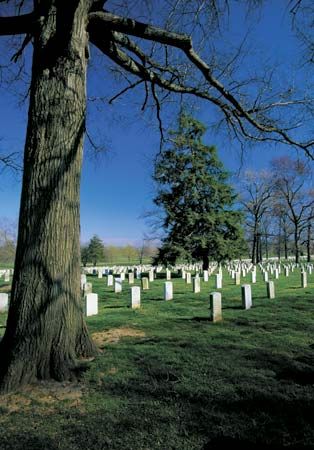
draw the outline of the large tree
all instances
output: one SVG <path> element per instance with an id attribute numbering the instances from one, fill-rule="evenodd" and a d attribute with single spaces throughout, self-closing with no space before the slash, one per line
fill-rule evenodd
<path id="1" fill-rule="evenodd" d="M 252 244 L 251 249 L 251 260 L 254 265 L 262 260 L 261 244 L 261 240 L 263 233 L 263 226 L 264 220 L 270 208 L 270 201 L 273 189 L 271 173 L 264 171 L 259 172 L 250 170 L 247 170 L 242 179 L 240 185 L 240 194 L 239 199 L 246 217 L 246 225 L 252 238 L 251 239 Z"/>
<path id="2" fill-rule="evenodd" d="M 105 250 L 104 245 L 101 239 L 96 235 L 94 235 L 90 240 L 89 244 L 88 245 L 88 253 L 89 259 L 93 264 L 95 267 L 99 261 L 104 261 L 105 254 Z"/>
<path id="3" fill-rule="evenodd" d="M 95 354 L 96 350 L 88 335 L 81 310 L 80 295 L 79 191 L 86 112 L 86 77 L 90 43 L 125 73 L 128 83 L 120 93 L 126 92 L 133 87 L 144 87 L 144 108 L 149 96 L 155 102 L 159 119 L 163 91 L 175 94 L 184 94 L 202 99 L 217 108 L 223 121 L 236 137 L 259 141 L 274 140 L 298 147 L 310 155 L 314 146 L 311 140 L 303 141 L 302 133 L 298 136 L 299 129 L 288 131 L 285 121 L 291 126 L 291 114 L 283 114 L 285 108 L 300 108 L 304 102 L 280 93 L 269 95 L 269 89 L 259 89 L 261 80 L 254 76 L 249 78 L 255 86 L 249 88 L 242 76 L 237 83 L 230 71 L 234 57 L 227 64 L 217 65 L 218 59 L 210 57 L 205 61 L 196 48 L 203 43 L 204 56 L 211 46 L 215 19 L 221 15 L 228 2 L 224 0 L 196 0 L 160 2 L 109 2 L 97 0 L 36 0 L 32 2 L 1 0 L 0 36 L 24 35 L 21 47 L 11 59 L 16 61 L 29 43 L 33 48 L 33 60 L 29 93 L 29 106 L 17 248 L 11 298 L 6 331 L 0 345 L 0 389 L 5 392 L 38 378 L 63 380 L 71 378 L 79 357 Z M 146 17 L 151 10 L 158 26 L 136 21 L 132 16 Z M 131 17 L 127 15 L 126 3 L 129 7 Z M 197 46 L 192 43 L 192 33 Z M 17 6 L 14 14 L 13 3 Z"/>
<path id="4" fill-rule="evenodd" d="M 299 159 L 293 159 L 289 157 L 281 157 L 272 160 L 271 164 L 273 171 L 273 175 L 275 190 L 277 195 L 285 206 L 287 212 L 287 216 L 293 228 L 295 260 L 299 263 L 301 238 L 303 233 L 308 232 L 308 226 L 314 218 L 314 193 L 312 187 L 312 173 L 311 169 L 307 163 Z"/>
<path id="5" fill-rule="evenodd" d="M 163 262 L 173 262 L 179 257 L 196 260 L 202 260 L 204 269 L 208 269 L 210 260 L 220 261 L 240 256 L 243 245 L 241 225 L 241 214 L 233 209 L 236 196 L 227 181 L 228 174 L 219 160 L 215 147 L 206 145 L 202 142 L 206 128 L 201 123 L 190 116 L 181 113 L 179 120 L 179 129 L 171 133 L 171 145 L 159 154 L 156 163 L 154 174 L 154 178 L 157 188 L 157 194 L 154 200 L 155 204 L 161 208 L 164 216 L 163 223 L 165 234 L 157 259 Z"/>

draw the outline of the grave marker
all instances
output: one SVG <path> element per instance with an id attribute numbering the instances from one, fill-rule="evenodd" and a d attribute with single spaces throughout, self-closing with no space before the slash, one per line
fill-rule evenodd
<path id="1" fill-rule="evenodd" d="M 168 281 L 164 283 L 164 300 L 168 301 L 173 299 L 173 283 L 170 281 Z"/>
<path id="2" fill-rule="evenodd" d="M 215 279 L 215 285 L 216 289 L 221 289 L 222 287 L 222 277 L 221 273 L 217 273 L 219 274 L 216 274 Z"/>
<path id="3" fill-rule="evenodd" d="M 144 290 L 148 290 L 149 288 L 149 279 L 147 277 L 143 277 L 141 280 L 142 289 Z"/>
<path id="4" fill-rule="evenodd" d="M 112 274 L 109 274 L 107 277 L 107 287 L 113 286 L 113 279 L 114 279 Z"/>
<path id="5" fill-rule="evenodd" d="M 6 293 L 0 293 L 0 312 L 6 312 L 8 310 L 9 302 L 8 298 L 9 298 L 8 294 Z"/>
<path id="6" fill-rule="evenodd" d="M 272 281 L 267 281 L 266 285 L 267 287 L 267 297 L 270 299 L 274 299 L 275 297 L 275 289 L 274 282 Z"/>
<path id="7" fill-rule="evenodd" d="M 193 292 L 195 293 L 199 293 L 200 291 L 200 278 L 198 277 L 194 277 L 193 280 Z"/>
<path id="8" fill-rule="evenodd" d="M 132 286 L 130 289 L 131 304 L 131 308 L 133 309 L 140 308 L 141 300 L 141 290 L 139 286 Z"/>
<path id="9" fill-rule="evenodd" d="M 114 283 L 114 291 L 115 293 L 119 293 L 122 292 L 122 282 L 121 278 L 115 278 Z"/>
<path id="10" fill-rule="evenodd" d="M 98 315 L 98 294 L 92 293 L 88 293 L 85 297 L 85 306 L 86 316 Z"/>
<path id="11" fill-rule="evenodd" d="M 241 286 L 242 300 L 242 305 L 243 309 L 247 310 L 251 308 L 252 306 L 252 302 L 251 285 L 247 284 Z"/>
<path id="12" fill-rule="evenodd" d="M 218 322 L 222 320 L 222 310 L 221 297 L 221 293 L 217 292 L 214 292 L 210 293 L 210 320 L 213 322 Z"/>
<path id="13" fill-rule="evenodd" d="M 301 271 L 301 284 L 302 288 L 306 288 L 307 286 L 307 272 L 303 271 L 302 273 Z"/>

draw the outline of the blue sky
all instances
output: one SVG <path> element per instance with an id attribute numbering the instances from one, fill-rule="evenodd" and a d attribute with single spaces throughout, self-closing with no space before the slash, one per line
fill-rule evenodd
<path id="1" fill-rule="evenodd" d="M 108 149 L 99 159 L 91 158 L 87 151 L 84 161 L 81 186 L 81 239 L 84 243 L 94 234 L 98 234 L 107 244 L 111 243 L 115 244 L 138 243 L 147 229 L 145 222 L 140 216 L 147 210 L 152 208 L 153 187 L 151 179 L 153 158 L 159 147 L 159 138 L 155 117 L 138 120 L 131 102 L 139 94 L 135 93 L 114 103 L 114 106 L 105 106 L 104 110 L 96 111 L 96 105 L 91 105 L 89 116 L 90 131 L 97 142 L 104 143 Z M 292 34 L 285 0 L 276 0 L 268 3 L 259 23 L 251 29 L 247 45 L 255 52 L 248 61 L 248 67 L 253 68 L 264 58 L 278 64 L 288 59 L 296 65 L 300 50 Z M 20 105 L 13 86 L 11 90 L 1 89 L 0 120 L 0 149 L 14 151 L 23 149 L 27 114 L 27 104 Z M 221 158 L 228 170 L 235 171 L 248 167 L 258 169 L 267 167 L 269 161 L 274 155 L 274 149 L 266 145 L 247 150 L 241 163 L 240 149 L 237 143 L 230 144 L 220 135 L 207 134 L 207 143 L 216 145 Z M 15 220 L 18 216 L 20 188 L 20 180 L 7 171 L 0 175 L 0 216 Z M 246 24 L 242 8 L 239 6 L 230 19 L 231 31 L 229 39 L 222 39 L 221 45 L 241 41 L 246 33 Z M 89 95 L 95 95 L 101 90 L 105 96 L 109 91 L 118 92 L 119 88 L 106 78 L 100 69 L 97 73 L 89 72 Z M 212 111 L 203 105 L 198 108 L 198 117 L 205 123 Z M 293 69 L 287 67 L 283 71 L 282 80 L 293 76 Z M 277 147 L 275 156 L 292 150 Z M 92 54 L 92 64 L 97 65 L 98 58 Z"/>

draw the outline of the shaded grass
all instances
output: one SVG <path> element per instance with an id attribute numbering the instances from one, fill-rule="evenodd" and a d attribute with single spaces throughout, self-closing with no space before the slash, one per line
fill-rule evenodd
<path id="1" fill-rule="evenodd" d="M 40 403 L 28 392 L 28 405 L 22 403 L 13 413 L 3 404 L 0 422 L 0 448 L 77 449 L 83 448 L 98 449 L 204 449 L 221 448 L 241 444 L 242 448 L 312 448 L 314 444 L 314 276 L 309 276 L 309 288 L 300 289 L 300 272 L 295 272 L 287 279 L 283 277 L 276 281 L 276 300 L 266 299 L 266 287 L 259 275 L 257 284 L 252 286 L 254 307 L 248 311 L 242 310 L 240 288 L 224 275 L 223 294 L 223 323 L 209 323 L 208 294 L 215 289 L 213 276 L 208 283 L 202 283 L 201 294 L 193 294 L 191 285 L 186 285 L 178 278 L 173 279 L 175 296 L 174 301 L 162 301 L 163 278 L 150 283 L 151 290 L 142 292 L 142 307 L 139 311 L 128 308 L 129 294 L 126 281 L 122 294 L 114 294 L 101 278 L 88 277 L 93 284 L 93 291 L 99 294 L 99 315 L 88 319 L 90 333 L 97 333 L 121 330 L 120 340 L 103 342 L 104 351 L 91 365 L 82 377 L 83 395 L 77 405 L 66 399 L 50 404 Z M 126 328 L 141 332 L 133 336 L 123 332 Z M 5 324 L 5 315 L 0 313 L 0 326 Z"/>

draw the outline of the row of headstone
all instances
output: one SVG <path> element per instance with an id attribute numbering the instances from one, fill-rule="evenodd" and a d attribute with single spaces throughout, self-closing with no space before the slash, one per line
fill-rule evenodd
<path id="1" fill-rule="evenodd" d="M 237 286 L 241 284 L 241 274 L 244 278 L 251 271 L 251 284 L 256 283 L 256 271 L 257 267 L 251 263 L 242 263 L 240 262 L 236 265 L 227 265 L 227 270 Z M 264 267 L 263 264 L 259 264 L 259 268 L 263 274 L 263 278 L 267 288 L 267 294 L 268 298 L 275 298 L 275 289 L 274 282 L 269 280 L 268 269 L 275 279 L 278 279 L 281 272 L 281 266 L 275 264 Z M 200 277 L 197 271 L 201 271 L 201 267 L 196 265 L 182 266 L 178 269 L 181 273 L 187 284 L 193 283 L 193 293 L 200 293 Z M 97 314 L 95 305 L 98 300 L 92 292 L 92 287 L 91 283 L 87 283 L 86 274 L 81 275 L 81 287 L 87 300 L 91 307 L 86 307 L 87 315 Z M 289 276 L 289 270 L 293 271 L 298 266 L 301 270 L 301 285 L 303 288 L 307 287 L 307 273 L 312 274 L 313 264 L 307 264 L 299 265 L 292 263 L 283 267 L 285 276 Z M 216 289 L 222 289 L 222 266 L 214 265 L 208 270 L 203 271 L 203 278 L 204 282 L 208 281 L 209 275 L 218 269 L 218 272 L 215 277 L 215 285 Z M 122 291 L 122 283 L 125 279 L 125 273 L 121 272 L 119 278 L 114 278 L 113 274 L 107 274 L 107 286 L 114 286 L 114 290 L 117 294 Z M 252 301 L 251 286 L 247 284 L 241 287 L 242 293 L 242 301 L 244 309 L 249 309 L 252 305 Z M 141 277 L 141 284 L 142 290 L 149 290 L 149 282 L 153 281 L 155 277 L 155 272 L 161 271 L 163 267 L 154 268 L 150 267 L 148 271 L 148 276 Z M 164 300 L 170 300 L 173 298 L 173 286 L 171 282 L 167 281 L 164 285 Z M 134 285 L 134 303 L 131 296 L 131 307 L 134 304 L 136 308 L 140 306 L 140 288 Z M 129 284 L 134 284 L 134 272 L 128 272 L 128 278 Z M 171 280 L 171 270 L 166 268 L 166 280 Z M 195 277 L 192 278 L 192 273 L 185 270 L 192 270 L 196 271 Z M 141 267 L 147 270 L 149 267 Z"/>

